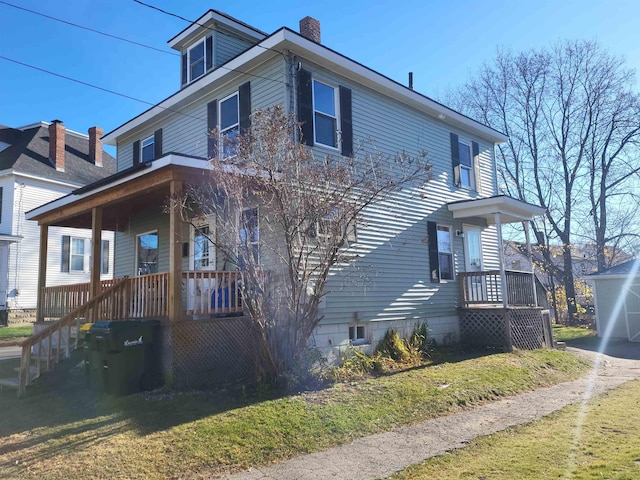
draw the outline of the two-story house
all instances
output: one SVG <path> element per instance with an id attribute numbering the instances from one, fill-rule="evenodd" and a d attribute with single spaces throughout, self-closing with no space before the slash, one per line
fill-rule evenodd
<path id="1" fill-rule="evenodd" d="M 37 222 L 25 219 L 25 212 L 66 195 L 76 189 L 111 175 L 115 172 L 115 159 L 103 151 L 101 138 L 103 131 L 98 127 L 91 127 L 88 135 L 68 130 L 62 122 L 56 120 L 51 123 L 43 122 L 16 128 L 0 126 L 0 310 L 7 321 L 16 323 L 36 320 L 38 264 L 40 245 L 40 229 Z M 47 285 L 65 285 L 82 283 L 89 281 L 91 230 L 62 227 L 51 228 L 45 252 L 47 256 Z M 113 277 L 113 233 L 105 233 L 101 247 L 100 277 L 105 280 Z"/>
<path id="2" fill-rule="evenodd" d="M 279 105 L 301 123 L 303 141 L 318 156 L 350 157 L 356 144 L 363 139 L 389 155 L 404 151 L 413 156 L 426 149 L 434 176 L 420 198 L 400 199 L 387 208 L 387 217 L 369 218 L 358 227 L 359 260 L 368 266 L 368 281 L 345 288 L 332 284 L 322 309 L 323 319 L 310 341 L 326 355 L 335 359 L 353 344 L 374 345 L 389 327 L 406 332 L 425 321 L 437 342 L 479 339 L 504 346 L 504 336 L 521 324 L 538 322 L 532 275 L 511 279 L 501 260 L 501 223 L 528 221 L 543 209 L 498 194 L 494 148 L 507 137 L 325 46 L 320 41 L 320 22 L 309 17 L 301 20 L 299 33 L 285 27 L 268 34 L 212 9 L 168 42 L 181 56 L 177 92 L 104 136 L 104 143 L 117 146 L 117 173 L 28 213 L 45 229 L 58 225 L 93 227 L 95 245 L 102 229 L 115 230 L 115 277 L 132 284 L 133 297 L 122 315 L 129 317 L 157 316 L 167 320 L 162 335 L 166 376 L 175 383 L 194 385 L 202 382 L 213 371 L 231 371 L 240 363 L 232 345 L 249 341 L 239 325 L 242 317 L 227 320 L 210 316 L 242 310 L 238 302 L 226 305 L 208 298 L 223 279 L 240 278 L 242 271 L 226 271 L 212 246 L 202 249 L 201 233 L 216 234 L 215 218 L 203 219 L 196 230 L 182 222 L 175 209 L 166 209 L 166 198 L 187 183 L 201 181 L 217 142 L 250 124 L 252 112 Z M 102 301 L 107 294 L 95 273 L 89 290 Z M 262 219 L 259 207 L 252 214 L 258 229 Z M 220 140 L 209 136 L 212 129 L 220 132 Z"/>

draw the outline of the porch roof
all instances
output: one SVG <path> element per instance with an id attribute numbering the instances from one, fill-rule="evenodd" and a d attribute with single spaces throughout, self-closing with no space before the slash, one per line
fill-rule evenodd
<path id="1" fill-rule="evenodd" d="M 152 162 L 121 172 L 76 190 L 67 195 L 38 207 L 26 213 L 26 219 L 36 221 L 41 225 L 50 225 L 83 228 L 92 228 L 92 209 L 98 207 L 103 208 L 103 229 L 117 231 L 125 229 L 127 217 L 152 206 L 162 205 L 166 201 L 171 180 L 189 182 L 203 179 L 202 175 L 209 169 L 208 161 L 204 159 L 170 153 Z"/>
<path id="2" fill-rule="evenodd" d="M 529 221 L 535 217 L 544 214 L 545 208 L 535 205 L 504 195 L 498 195 L 496 196 L 452 202 L 447 204 L 448 209 L 452 212 L 455 219 L 476 218 L 482 218 L 486 220 L 489 225 L 495 224 L 495 215 L 500 214 L 500 223 L 509 223 Z"/>

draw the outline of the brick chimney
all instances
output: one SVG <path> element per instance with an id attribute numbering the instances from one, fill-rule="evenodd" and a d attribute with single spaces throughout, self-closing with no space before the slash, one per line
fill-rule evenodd
<path id="1" fill-rule="evenodd" d="M 310 40 L 319 44 L 321 43 L 320 22 L 316 19 L 309 16 L 303 18 L 299 23 L 300 34 L 304 37 Z"/>
<path id="2" fill-rule="evenodd" d="M 53 120 L 49 126 L 49 158 L 55 165 L 57 171 L 64 171 L 65 167 L 65 134 L 66 128 L 61 120 Z"/>
<path id="3" fill-rule="evenodd" d="M 89 128 L 88 132 L 89 136 L 89 159 L 95 166 L 99 167 L 103 167 L 102 160 L 102 143 L 101 138 L 103 135 L 103 129 L 97 126 Z"/>

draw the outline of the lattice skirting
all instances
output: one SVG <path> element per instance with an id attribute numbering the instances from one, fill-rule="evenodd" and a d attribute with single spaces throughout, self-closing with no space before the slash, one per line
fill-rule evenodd
<path id="1" fill-rule="evenodd" d="M 475 309 L 460 309 L 460 335 L 462 345 L 469 346 L 496 347 L 510 350 L 515 347 L 521 349 L 537 349 L 545 345 L 545 337 L 542 310 L 538 308 L 479 308 Z"/>
<path id="2" fill-rule="evenodd" d="M 250 321 L 245 317 L 228 317 L 203 320 L 187 320 L 173 324 L 165 324 L 162 329 L 163 369 L 166 384 L 172 388 L 181 389 L 225 384 L 253 379 L 255 374 L 255 360 L 254 356 L 258 346 L 257 337 L 254 333 Z"/>

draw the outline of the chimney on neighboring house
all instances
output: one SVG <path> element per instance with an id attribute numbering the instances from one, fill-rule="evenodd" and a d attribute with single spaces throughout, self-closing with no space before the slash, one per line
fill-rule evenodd
<path id="1" fill-rule="evenodd" d="M 308 16 L 299 21 L 300 34 L 304 37 L 319 44 L 321 43 L 320 22 L 316 19 Z"/>
<path id="2" fill-rule="evenodd" d="M 102 160 L 102 143 L 101 138 L 104 132 L 102 128 L 97 126 L 89 128 L 88 132 L 89 136 L 89 159 L 95 166 L 99 167 L 103 167 Z"/>
<path id="3" fill-rule="evenodd" d="M 65 132 L 66 128 L 61 120 L 53 120 L 49 126 L 49 157 L 58 171 L 64 171 L 65 167 Z"/>

